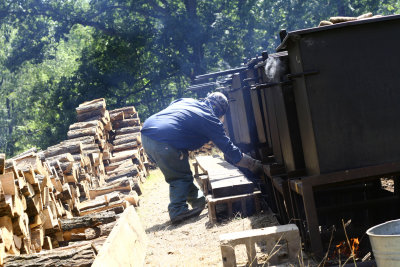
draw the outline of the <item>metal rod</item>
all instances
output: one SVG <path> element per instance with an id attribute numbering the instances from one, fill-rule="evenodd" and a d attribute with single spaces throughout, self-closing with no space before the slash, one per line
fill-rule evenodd
<path id="1" fill-rule="evenodd" d="M 230 74 L 242 71 L 247 69 L 247 65 L 246 67 L 241 67 L 233 69 L 210 73 L 196 76 L 196 80 L 208 78 L 212 78 L 216 77 Z"/>
<path id="2" fill-rule="evenodd" d="M 290 83 L 292 82 L 290 81 L 282 81 L 284 82 L 279 82 L 269 83 L 261 84 L 254 86 L 251 87 L 251 90 L 258 90 L 265 89 L 279 85 L 291 84 Z"/>

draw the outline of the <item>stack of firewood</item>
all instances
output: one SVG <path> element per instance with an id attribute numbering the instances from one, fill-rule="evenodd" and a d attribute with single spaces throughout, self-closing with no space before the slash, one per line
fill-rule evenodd
<path id="1" fill-rule="evenodd" d="M 348 17 L 342 16 L 330 17 L 330 19 L 321 21 L 318 26 L 320 27 L 323 26 L 327 26 L 339 23 L 347 22 L 352 21 L 365 19 L 372 18 L 383 17 L 380 15 L 375 15 L 375 16 L 370 12 L 361 15 L 357 17 Z"/>
<path id="2" fill-rule="evenodd" d="M 200 155 L 212 155 L 213 153 L 213 149 L 216 149 L 216 147 L 212 141 L 209 141 L 200 148 L 192 152 L 191 151 L 190 157 L 193 159 L 195 156 Z"/>
<path id="3" fill-rule="evenodd" d="M 103 98 L 80 104 L 77 110 L 78 122 L 71 125 L 67 134 L 69 139 L 39 152 L 33 148 L 15 157 L 6 160 L 4 154 L 0 154 L 0 265 L 5 255 L 29 254 L 56 247 L 80 240 L 89 240 L 109 233 L 109 222 L 97 223 L 90 217 L 109 212 L 113 213 L 104 216 L 113 217 L 122 212 L 129 205 L 139 205 L 140 185 L 146 177 L 145 159 L 140 140 L 140 121 L 137 113 L 133 107 L 115 110 L 109 113 Z M 65 226 L 72 220 L 77 226 Z"/>

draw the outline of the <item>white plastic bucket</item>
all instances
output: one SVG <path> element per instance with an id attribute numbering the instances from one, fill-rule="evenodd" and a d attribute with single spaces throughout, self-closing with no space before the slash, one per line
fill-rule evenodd
<path id="1" fill-rule="evenodd" d="M 368 234 L 372 248 L 376 263 L 377 263 L 378 267 L 400 267 L 400 219 L 386 222 L 375 226 L 368 229 L 366 233 Z"/>

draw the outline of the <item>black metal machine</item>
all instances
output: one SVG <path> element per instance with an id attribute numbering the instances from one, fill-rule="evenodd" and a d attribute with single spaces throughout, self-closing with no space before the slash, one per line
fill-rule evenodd
<path id="1" fill-rule="evenodd" d="M 329 235 L 334 225 L 339 239 L 343 233 L 342 221 L 351 221 L 347 234 L 361 237 L 370 226 L 400 217 L 400 209 L 396 208 L 400 203 L 399 185 L 400 165 L 400 104 L 400 75 L 396 72 L 400 58 L 400 37 L 400 15 L 390 16 L 349 22 L 281 34 L 282 41 L 275 54 L 267 54 L 254 58 L 239 68 L 200 77 L 208 83 L 208 79 L 223 75 L 227 79 L 218 89 L 224 92 L 231 101 L 225 123 L 228 134 L 239 147 L 271 166 L 272 176 L 266 178 L 269 205 L 278 214 L 282 223 L 294 222 L 299 226 L 305 246 L 317 256 L 323 256 L 328 249 Z M 394 181 L 394 191 L 389 191 L 382 187 L 381 181 L 384 177 Z"/>

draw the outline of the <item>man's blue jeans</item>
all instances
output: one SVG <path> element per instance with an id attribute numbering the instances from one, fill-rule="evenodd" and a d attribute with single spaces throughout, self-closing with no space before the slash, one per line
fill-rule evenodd
<path id="1" fill-rule="evenodd" d="M 142 144 L 146 153 L 150 158 L 153 161 L 158 165 L 164 176 L 166 181 L 169 185 L 169 191 L 170 203 L 168 206 L 169 215 L 171 219 L 189 210 L 187 203 L 189 203 L 193 208 L 203 206 L 204 208 L 205 202 L 205 198 L 202 193 L 193 182 L 193 178 L 189 163 L 188 155 L 188 151 L 179 150 L 165 143 L 156 141 L 142 134 Z"/>

